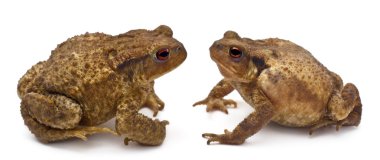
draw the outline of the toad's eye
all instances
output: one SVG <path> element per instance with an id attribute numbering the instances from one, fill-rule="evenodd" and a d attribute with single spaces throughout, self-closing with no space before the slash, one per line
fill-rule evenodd
<path id="1" fill-rule="evenodd" d="M 242 56 L 242 51 L 237 47 L 231 47 L 229 51 L 229 54 L 231 58 L 238 59 Z"/>
<path id="2" fill-rule="evenodd" d="M 156 52 L 155 56 L 156 60 L 161 61 L 161 62 L 165 61 L 169 59 L 170 51 L 169 49 L 165 48 L 161 49 L 160 49 Z"/>

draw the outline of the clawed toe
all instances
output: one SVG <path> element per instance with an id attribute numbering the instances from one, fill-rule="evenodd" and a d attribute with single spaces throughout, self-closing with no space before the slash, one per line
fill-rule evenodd
<path id="1" fill-rule="evenodd" d="M 193 108 L 194 107 L 198 105 L 207 105 L 207 101 L 209 100 L 206 99 L 204 100 L 202 100 L 197 102 L 193 104 Z"/>
<path id="2" fill-rule="evenodd" d="M 153 117 L 156 117 L 158 113 L 158 110 L 154 110 L 153 113 Z"/>
<path id="3" fill-rule="evenodd" d="M 158 105 L 157 108 L 160 112 L 161 111 L 164 109 L 165 104 L 162 100 L 158 99 L 156 99 Z"/>
<path id="4" fill-rule="evenodd" d="M 211 138 L 207 140 L 207 145 L 210 145 L 212 143 L 210 142 L 216 141 L 218 141 L 213 138 Z"/>
<path id="5" fill-rule="evenodd" d="M 146 107 L 152 110 L 153 112 L 153 117 L 156 117 L 159 111 L 163 110 L 164 106 L 164 104 L 156 103 L 152 103 L 153 102 L 149 103 L 146 103 L 145 106 Z"/>
<path id="6" fill-rule="evenodd" d="M 211 133 L 205 133 L 201 135 L 203 136 L 202 137 L 207 139 L 207 145 L 210 145 L 212 141 L 213 142 L 218 142 L 220 138 L 219 139 L 219 135 Z"/>
<path id="7" fill-rule="evenodd" d="M 245 139 L 242 139 L 242 137 L 239 137 L 233 136 L 232 132 L 228 131 L 229 130 L 224 130 L 225 133 L 224 134 L 220 134 L 206 133 L 202 134 L 202 137 L 207 139 L 207 144 L 209 145 L 213 142 L 217 142 L 221 144 L 227 144 L 236 145 L 244 143 Z"/>
<path id="8" fill-rule="evenodd" d="M 228 114 L 227 106 L 232 106 L 234 108 L 238 107 L 236 102 L 232 100 L 228 100 L 216 98 L 207 98 L 205 99 L 200 101 L 193 104 L 193 106 L 202 105 L 207 105 L 206 111 L 209 112 L 215 110 L 219 110 L 227 114 Z"/>
<path id="9" fill-rule="evenodd" d="M 161 124 L 165 125 L 163 126 L 169 125 L 169 121 L 165 120 L 161 121 Z"/>
<path id="10" fill-rule="evenodd" d="M 74 133 L 74 135 L 73 136 L 80 139 L 84 141 L 87 141 L 87 138 L 85 134 L 81 133 Z"/>
<path id="11" fill-rule="evenodd" d="M 93 127 L 83 127 L 85 128 L 80 128 L 72 130 L 67 131 L 67 136 L 70 137 L 75 137 L 81 139 L 85 141 L 87 140 L 87 136 L 97 133 L 110 133 L 118 136 L 118 133 L 113 130 L 109 128 Z"/>
<path id="12" fill-rule="evenodd" d="M 206 133 L 202 134 L 202 137 L 207 139 L 207 145 L 210 145 L 212 141 L 213 142 L 216 142 L 223 143 L 222 141 L 223 137 L 225 139 L 226 137 L 230 137 L 227 135 L 231 135 L 232 132 L 231 132 L 226 129 L 224 131 L 225 134 L 221 134 L 217 135 L 219 134 L 210 133 Z"/>
<path id="13" fill-rule="evenodd" d="M 309 135 L 312 135 L 314 131 L 320 128 L 330 126 L 335 125 L 336 132 L 337 131 L 339 131 L 341 127 L 348 123 L 348 120 L 345 119 L 340 121 L 336 122 L 338 121 L 327 120 L 323 120 L 310 128 L 309 131 Z"/>
<path id="14" fill-rule="evenodd" d="M 206 133 L 202 134 L 202 137 L 205 138 L 209 138 L 217 136 L 217 134 L 209 133 Z"/>
<path id="15" fill-rule="evenodd" d="M 165 103 L 159 98 L 154 94 L 155 95 L 150 95 L 146 100 L 146 101 L 143 106 L 144 107 L 146 107 L 152 110 L 153 112 L 153 117 L 156 117 L 159 111 L 163 110 L 165 105 Z"/>
<path id="16" fill-rule="evenodd" d="M 209 112 L 214 110 L 218 110 L 224 112 L 226 114 L 228 114 L 228 110 L 227 109 L 224 105 L 218 104 L 210 104 L 212 105 L 207 105 L 206 112 Z"/>
<path id="17" fill-rule="evenodd" d="M 109 128 L 101 128 L 104 130 L 101 132 L 106 133 L 110 133 L 114 135 L 119 135 L 117 132 Z"/>
<path id="18" fill-rule="evenodd" d="M 227 106 L 233 106 L 233 108 L 236 108 L 237 107 L 237 103 L 235 101 L 231 100 L 223 100 L 224 105 Z"/>
<path id="19" fill-rule="evenodd" d="M 339 121 L 336 123 L 336 131 L 339 131 L 342 126 L 348 123 L 348 120 L 346 119 Z"/>

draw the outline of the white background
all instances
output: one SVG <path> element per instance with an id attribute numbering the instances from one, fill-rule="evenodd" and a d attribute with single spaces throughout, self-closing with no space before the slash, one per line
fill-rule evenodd
<path id="1" fill-rule="evenodd" d="M 10 2 L 0 2 L 0 11 L 1 103 L 0 119 L 1 129 L 0 143 L 1 159 L 9 158 L 14 159 L 137 159 L 246 159 L 362 159 L 363 157 L 380 158 L 378 149 L 379 139 L 379 81 L 379 25 L 380 5 L 375 1 L 353 1 L 349 0 L 339 1 L 266 1 L 260 2 L 235 0 L 231 1 L 204 1 L 200 2 L 190 1 L 185 2 L 175 1 L 149 1 L 141 0 L 133 2 L 111 1 L 37 1 L 20 1 L 14 0 Z M 19 110 L 20 101 L 16 93 L 17 81 L 31 66 L 39 61 L 47 59 L 56 45 L 75 35 L 87 32 L 102 32 L 114 35 L 138 28 L 153 29 L 161 24 L 169 25 L 174 30 L 174 37 L 183 42 L 188 52 L 188 59 L 177 69 L 156 81 L 157 94 L 167 103 L 165 109 L 159 113 L 158 118 L 169 120 L 170 124 L 167 128 L 167 137 L 163 145 L 156 147 L 145 147 L 134 144 L 123 146 L 123 138 L 110 135 L 93 135 L 87 141 L 73 140 L 45 145 L 38 142 L 23 123 Z M 359 89 L 363 105 L 362 124 L 358 127 L 344 127 L 337 133 L 333 127 L 316 131 L 313 136 L 309 136 L 307 129 L 287 128 L 272 124 L 267 126 L 240 146 L 216 145 L 207 146 L 201 134 L 205 132 L 222 133 L 225 128 L 232 129 L 253 110 L 234 92 L 227 97 L 238 101 L 238 109 L 229 109 L 230 115 L 219 112 L 205 113 L 205 106 L 192 108 L 193 103 L 204 98 L 210 90 L 221 78 L 216 66 L 209 57 L 208 47 L 216 40 L 221 38 L 226 29 L 237 31 L 241 36 L 256 39 L 275 37 L 291 40 L 307 49 L 329 69 L 339 74 L 345 82 L 353 82 Z M 153 115 L 149 110 L 143 110 L 146 115 Z M 108 126 L 114 124 L 109 121 Z"/>

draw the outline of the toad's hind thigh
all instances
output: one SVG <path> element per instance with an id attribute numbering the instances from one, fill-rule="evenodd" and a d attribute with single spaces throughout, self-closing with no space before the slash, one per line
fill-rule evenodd
<path id="1" fill-rule="evenodd" d="M 344 87 L 341 93 L 337 93 L 333 94 L 331 98 L 328 106 L 329 114 L 327 115 L 317 123 L 311 127 L 309 132 L 310 136 L 316 129 L 327 126 L 336 125 L 337 132 L 341 126 L 357 126 L 360 124 L 362 111 L 362 106 L 358 90 L 353 84 L 348 84 L 344 86 Z"/>
<path id="2" fill-rule="evenodd" d="M 333 94 L 329 102 L 328 108 L 330 113 L 330 118 L 335 121 L 346 121 L 342 124 L 347 125 L 351 125 L 358 126 L 360 123 L 361 118 L 362 106 L 359 94 L 359 92 L 354 84 L 349 83 L 344 86 L 344 87 L 340 93 L 337 93 Z"/>
<path id="3" fill-rule="evenodd" d="M 67 97 L 62 95 L 52 94 L 45 94 L 47 95 L 36 93 L 27 93 L 22 99 L 23 106 L 27 107 L 28 113 L 29 111 L 30 116 L 37 120 L 38 122 L 50 127 L 60 129 L 70 129 L 76 127 L 81 119 L 82 111 L 79 104 Z"/>
<path id="4" fill-rule="evenodd" d="M 112 130 L 104 128 L 90 127 L 82 127 L 78 126 L 81 119 L 82 113 L 80 105 L 73 100 L 63 95 L 51 94 L 27 93 L 22 98 L 21 107 L 21 111 L 24 122 L 28 127 L 31 132 L 42 142 L 49 142 L 67 139 L 67 138 L 78 137 L 76 138 L 86 139 L 86 135 L 93 134 L 99 132 L 113 132 Z"/>

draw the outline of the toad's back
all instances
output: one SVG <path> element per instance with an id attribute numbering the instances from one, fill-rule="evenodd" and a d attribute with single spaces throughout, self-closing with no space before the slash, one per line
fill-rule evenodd
<path id="1" fill-rule="evenodd" d="M 98 33 L 88 34 L 72 37 L 61 44 L 53 51 L 49 59 L 33 66 L 20 80 L 18 86 L 18 92 L 20 97 L 30 92 L 41 93 L 50 93 L 64 95 L 71 98 L 75 101 L 81 104 L 83 112 L 82 123 L 94 125 L 99 124 L 113 117 L 116 111 L 116 101 L 122 94 L 121 88 L 126 88 L 121 86 L 124 83 L 115 83 L 115 81 L 122 81 L 122 79 L 116 75 L 107 62 L 104 54 L 107 43 L 111 38 L 105 34 Z"/>
<path id="2" fill-rule="evenodd" d="M 53 92 L 58 92 L 60 91 L 59 87 L 77 86 L 95 77 L 95 74 L 101 71 L 104 71 L 105 65 L 105 61 L 101 57 L 99 48 L 102 48 L 102 43 L 105 38 L 106 40 L 107 35 L 99 33 L 87 34 L 71 38 L 59 45 L 52 53 L 48 60 L 40 62 L 32 67 L 19 81 L 18 90 L 20 97 L 29 92 L 39 92 L 46 90 Z"/>
<path id="3" fill-rule="evenodd" d="M 274 41 L 265 43 L 273 44 L 270 48 L 274 50 L 278 57 L 267 60 L 270 68 L 263 72 L 262 76 L 259 78 L 263 83 L 261 84 L 264 90 L 266 90 L 272 101 L 281 111 L 273 119 L 274 121 L 287 126 L 307 126 L 312 125 L 322 118 L 324 116 L 328 101 L 337 83 L 339 84 L 341 80 L 333 75 L 336 75 L 331 72 L 319 62 L 305 49 L 289 41 L 278 39 L 269 39 L 265 41 Z"/>

